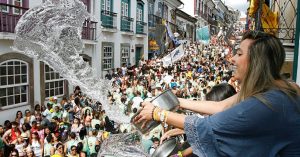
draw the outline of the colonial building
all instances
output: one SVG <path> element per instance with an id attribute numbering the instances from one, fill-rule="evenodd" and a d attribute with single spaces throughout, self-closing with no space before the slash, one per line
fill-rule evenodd
<path id="1" fill-rule="evenodd" d="M 43 0 L 0 0 L 0 9 L 0 125 L 7 119 L 11 120 L 15 118 L 15 114 L 18 110 L 23 111 L 26 109 L 32 109 L 35 104 L 44 104 L 51 97 L 55 96 L 59 98 L 67 96 L 73 91 L 73 87 L 54 70 L 44 63 L 20 53 L 15 52 L 11 49 L 15 36 L 14 30 L 17 23 L 20 18 L 28 9 L 41 4 Z M 93 16 L 95 21 L 85 21 L 83 25 L 82 37 L 84 45 L 84 49 L 81 55 L 85 61 L 89 62 L 92 67 L 96 70 L 95 75 L 102 77 L 109 69 L 120 67 L 125 64 L 130 65 L 137 64 L 138 60 L 143 57 L 148 58 L 148 38 L 147 34 L 148 10 L 147 0 L 81 0 L 86 6 L 87 11 Z"/>
<path id="2" fill-rule="evenodd" d="M 176 9 L 176 19 L 177 31 L 179 34 L 179 38 L 184 40 L 184 39 L 192 41 L 195 41 L 195 32 L 196 28 L 195 24 L 197 20 L 197 19 L 191 16 L 179 9 Z"/>
<path id="3" fill-rule="evenodd" d="M 147 57 L 151 58 L 156 54 L 161 54 L 165 52 L 168 47 L 169 46 L 166 46 L 167 39 L 165 23 L 168 24 L 173 33 L 177 31 L 176 20 L 175 10 L 183 4 L 180 0 L 148 0 L 148 22 L 149 30 L 148 34 L 149 46 L 149 56 Z"/>

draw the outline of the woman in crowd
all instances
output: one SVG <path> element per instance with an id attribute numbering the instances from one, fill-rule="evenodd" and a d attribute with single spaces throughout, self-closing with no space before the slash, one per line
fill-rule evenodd
<path id="1" fill-rule="evenodd" d="M 38 157 L 42 156 L 43 148 L 43 146 L 41 142 L 40 143 L 40 138 L 37 132 L 33 132 L 31 135 L 31 147 L 37 157 Z"/>
<path id="2" fill-rule="evenodd" d="M 23 115 L 21 111 L 17 111 L 15 121 L 19 124 L 21 125 L 21 120 L 23 117 Z"/>
<path id="3" fill-rule="evenodd" d="M 45 139 L 46 139 L 47 143 L 44 143 L 43 152 L 43 156 L 45 157 L 49 157 L 54 154 L 54 148 L 52 144 L 52 135 L 47 135 Z"/>
<path id="4" fill-rule="evenodd" d="M 58 143 L 56 146 L 55 154 L 52 156 L 50 157 L 64 157 L 64 145 L 62 143 Z"/>
<path id="5" fill-rule="evenodd" d="M 20 157 L 24 157 L 26 155 L 26 151 L 25 148 L 26 150 L 26 146 L 27 144 L 25 142 L 24 138 L 20 135 L 17 139 L 17 141 L 15 145 L 15 149 L 17 150 Z M 27 134 L 22 134 L 25 135 Z"/>
<path id="6" fill-rule="evenodd" d="M 80 130 L 83 126 L 80 122 L 80 119 L 76 117 L 76 119 L 75 117 L 73 123 L 71 127 L 71 132 L 77 133 L 76 134 L 78 137 Z"/>
<path id="7" fill-rule="evenodd" d="M 26 153 L 27 157 L 36 157 L 36 156 L 33 150 L 29 147 L 26 149 Z"/>
<path id="8" fill-rule="evenodd" d="M 87 131 L 85 127 L 82 127 L 79 133 L 79 138 L 76 140 L 80 143 L 82 143 L 82 145 L 83 145 L 81 150 L 79 150 L 86 154 L 86 156 L 89 156 L 90 155 L 89 151 L 88 142 Z"/>
<path id="9" fill-rule="evenodd" d="M 10 154 L 9 157 L 19 157 L 19 153 L 17 149 L 13 149 Z"/>
<path id="10" fill-rule="evenodd" d="M 77 147 L 74 145 L 72 147 L 71 145 L 71 150 L 70 155 L 69 153 L 67 157 L 79 157 L 79 155 L 77 151 Z"/>
<path id="11" fill-rule="evenodd" d="M 202 112 L 220 112 L 211 116 L 204 118 L 200 118 L 196 116 L 187 116 L 166 111 L 154 106 L 149 102 L 143 103 L 143 109 L 140 114 L 135 118 L 136 122 L 140 122 L 143 120 L 153 120 L 165 122 L 178 128 L 184 128 L 188 141 L 191 145 L 194 153 L 199 156 L 300 156 L 300 131 L 300 104 L 299 89 L 294 85 L 281 78 L 280 71 L 283 65 L 285 58 L 285 52 L 281 42 L 275 37 L 266 33 L 250 31 L 245 34 L 236 55 L 233 57 L 232 61 L 236 68 L 234 75 L 237 80 L 241 83 L 241 88 L 238 94 L 223 101 L 215 103 L 220 105 L 220 109 L 211 110 L 216 106 L 205 108 L 205 103 L 210 106 L 209 102 L 202 101 L 201 108 Z M 188 102 L 181 99 L 179 104 L 184 104 Z M 228 108 L 224 111 L 220 110 L 221 107 Z"/>

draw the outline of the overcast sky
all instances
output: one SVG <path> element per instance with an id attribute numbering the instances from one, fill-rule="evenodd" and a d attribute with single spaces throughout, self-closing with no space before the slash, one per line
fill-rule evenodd
<path id="1" fill-rule="evenodd" d="M 248 7 L 248 3 L 247 0 L 221 0 L 226 4 L 224 5 L 230 6 L 235 9 L 239 9 L 237 10 L 241 11 L 241 17 L 246 17 L 245 13 Z M 184 4 L 184 8 L 182 10 L 187 13 L 193 16 L 194 12 L 194 0 L 181 0 Z"/>

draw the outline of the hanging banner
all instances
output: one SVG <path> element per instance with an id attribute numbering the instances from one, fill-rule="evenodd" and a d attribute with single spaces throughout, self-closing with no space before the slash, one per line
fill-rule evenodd
<path id="1" fill-rule="evenodd" d="M 210 35 L 209 28 L 208 26 L 205 26 L 196 30 L 196 40 L 197 40 L 203 43 L 204 44 L 209 44 L 210 39 Z"/>
<path id="2" fill-rule="evenodd" d="M 184 55 L 184 53 L 183 44 L 180 45 L 180 46 L 175 49 L 169 54 L 163 58 L 162 57 L 163 66 L 166 66 L 164 67 L 171 65 L 175 62 L 181 59 Z"/>

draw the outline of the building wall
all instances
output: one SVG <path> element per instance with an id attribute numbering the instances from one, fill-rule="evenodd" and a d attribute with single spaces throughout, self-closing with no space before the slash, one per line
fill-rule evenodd
<path id="1" fill-rule="evenodd" d="M 133 33 L 128 33 L 121 31 L 121 4 L 119 0 L 114 0 L 113 5 L 113 12 L 117 13 L 117 29 L 114 31 L 106 31 L 101 27 L 100 22 L 98 26 L 99 30 L 98 35 L 97 52 L 99 52 L 103 54 L 103 50 L 102 47 L 103 42 L 113 43 L 114 47 L 114 62 L 113 66 L 114 68 L 118 68 L 122 66 L 120 62 L 121 60 L 121 44 L 125 44 L 130 45 L 130 63 L 131 65 L 135 65 L 135 56 L 136 54 L 135 49 L 135 45 L 139 44 L 144 46 L 143 53 L 142 57 L 143 56 L 147 57 L 148 51 L 149 50 L 145 47 L 148 47 L 148 36 L 146 35 L 137 35 L 136 32 L 136 15 L 137 1 L 135 0 L 131 0 L 130 3 L 130 17 L 134 19 L 133 24 Z M 143 19 L 147 24 L 148 18 L 148 8 L 147 1 L 143 0 L 144 4 Z M 98 71 L 102 77 L 107 73 L 102 69 L 104 68 L 100 66 L 101 71 Z M 99 58 L 101 64 L 102 62 L 102 56 L 100 53 Z M 95 4 L 100 6 L 101 1 L 97 1 Z M 99 10 L 99 15 L 101 14 L 101 10 Z M 144 31 L 147 32 L 148 30 Z"/>

